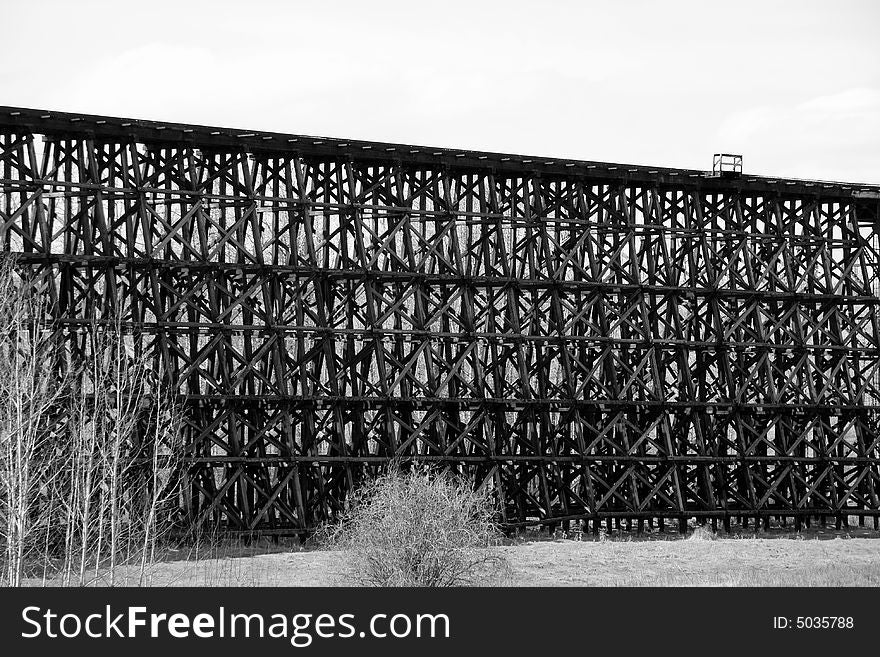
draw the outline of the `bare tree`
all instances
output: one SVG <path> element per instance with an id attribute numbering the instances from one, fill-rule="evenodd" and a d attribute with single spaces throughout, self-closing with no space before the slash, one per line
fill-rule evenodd
<path id="1" fill-rule="evenodd" d="M 64 358 L 51 323 L 47 296 L 40 293 L 35 282 L 16 273 L 14 258 L 5 254 L 0 261 L 0 534 L 5 584 L 21 585 L 28 567 L 42 566 L 43 579 L 66 585 L 118 584 L 120 568 L 144 585 L 177 508 L 178 472 L 182 457 L 181 414 L 168 385 L 164 383 L 136 345 L 133 336 L 124 334 L 119 319 L 107 326 L 94 322 L 82 336 L 81 349 L 72 349 Z"/>
<path id="2" fill-rule="evenodd" d="M 176 472 L 181 460 L 180 412 L 166 388 L 126 339 L 118 323 L 102 330 L 94 326 L 86 337 L 87 353 L 71 399 L 72 437 L 66 468 L 65 487 L 56 492 L 66 510 L 65 563 L 64 583 L 81 585 L 102 581 L 114 586 L 120 566 L 137 565 L 139 583 L 145 583 L 149 568 L 156 558 L 156 548 L 168 526 L 167 520 L 177 494 Z"/>
<path id="3" fill-rule="evenodd" d="M 8 585 L 17 586 L 21 583 L 28 554 L 37 547 L 43 534 L 40 527 L 41 521 L 48 522 L 48 518 L 38 513 L 37 505 L 45 495 L 47 479 L 54 475 L 42 468 L 51 434 L 50 416 L 64 390 L 53 362 L 54 343 L 52 327 L 46 323 L 46 299 L 35 290 L 35 282 L 16 273 L 14 258 L 8 254 L 0 254 L 0 511 L 2 548 L 5 563 L 4 578 Z"/>

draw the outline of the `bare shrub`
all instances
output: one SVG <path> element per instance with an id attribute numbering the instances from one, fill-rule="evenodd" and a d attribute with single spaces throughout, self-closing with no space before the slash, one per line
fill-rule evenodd
<path id="1" fill-rule="evenodd" d="M 443 587 L 476 583 L 479 578 L 498 573 L 506 564 L 496 547 L 501 537 L 495 519 L 495 508 L 489 490 L 474 490 L 470 482 L 460 478 L 418 467 L 405 471 L 393 462 L 387 472 L 367 482 L 352 494 L 348 510 L 337 524 L 325 531 L 324 544 L 344 551 L 344 575 L 355 584 L 370 586 L 410 586 Z"/>

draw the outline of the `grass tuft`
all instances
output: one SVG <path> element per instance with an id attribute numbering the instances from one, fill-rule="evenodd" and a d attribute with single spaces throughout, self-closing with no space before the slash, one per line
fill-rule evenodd
<path id="1" fill-rule="evenodd" d="M 712 541 L 716 540 L 716 536 L 710 525 L 698 525 L 688 537 L 687 540 L 700 541 Z"/>

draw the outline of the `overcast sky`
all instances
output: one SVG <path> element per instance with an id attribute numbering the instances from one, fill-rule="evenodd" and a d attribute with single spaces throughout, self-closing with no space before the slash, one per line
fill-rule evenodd
<path id="1" fill-rule="evenodd" d="M 216 0 L 205 2 L 151 0 L 128 6 L 123 2 L 0 0 L 4 28 L 0 48 L 0 104 L 284 132 L 665 166 L 710 168 L 712 152 L 743 153 L 745 172 L 880 183 L 880 2 L 875 0 L 795 1 L 624 1 L 610 2 L 437 0 L 432 2 Z"/>

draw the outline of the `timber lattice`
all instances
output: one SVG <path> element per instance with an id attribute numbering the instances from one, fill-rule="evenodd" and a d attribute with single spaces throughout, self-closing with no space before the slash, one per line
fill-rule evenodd
<path id="1" fill-rule="evenodd" d="M 574 520 L 763 517 L 880 513 L 880 325 L 878 288 L 880 187 L 754 177 L 711 178 L 698 171 L 558 160 L 194 126 L 0 107 L 0 241 L 45 281 L 59 326 L 74 350 L 85 326 L 120 319 L 143 355 L 175 386 L 187 408 L 187 486 L 182 505 L 191 518 L 244 531 L 296 534 L 337 513 L 355 482 L 394 456 L 440 462 L 497 491 L 506 522 L 517 524 Z"/>

